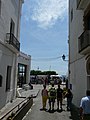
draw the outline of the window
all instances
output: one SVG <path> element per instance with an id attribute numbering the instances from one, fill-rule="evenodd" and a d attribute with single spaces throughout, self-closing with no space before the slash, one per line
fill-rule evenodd
<path id="1" fill-rule="evenodd" d="M 90 75 L 90 58 L 88 58 L 86 65 L 87 74 Z"/>
<path id="2" fill-rule="evenodd" d="M 89 5 L 86 11 L 87 12 L 84 12 L 83 20 L 84 22 L 84 30 L 90 30 L 90 5 Z"/>
<path id="3" fill-rule="evenodd" d="M 1 14 L 1 0 L 0 1 L 0 16 Z"/>
<path id="4" fill-rule="evenodd" d="M 22 84 L 26 84 L 26 72 L 27 66 L 19 63 L 18 66 L 18 79 L 19 77 L 18 85 L 19 83 L 22 87 Z"/>
<path id="5" fill-rule="evenodd" d="M 84 29 L 86 30 L 90 30 L 90 14 L 88 17 L 87 15 L 84 19 Z"/>
<path id="6" fill-rule="evenodd" d="M 6 83 L 6 91 L 9 91 L 10 89 L 11 77 L 11 66 L 7 66 L 7 70 Z"/>
<path id="7" fill-rule="evenodd" d="M 87 22 L 88 26 L 88 30 L 90 30 L 90 17 L 89 15 Z"/>
<path id="8" fill-rule="evenodd" d="M 0 87 L 2 87 L 2 76 L 0 74 Z"/>
<path id="9" fill-rule="evenodd" d="M 71 11 L 71 23 L 73 19 L 73 8 Z"/>

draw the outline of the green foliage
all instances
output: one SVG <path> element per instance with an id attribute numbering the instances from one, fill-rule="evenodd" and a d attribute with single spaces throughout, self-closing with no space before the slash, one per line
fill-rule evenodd
<path id="1" fill-rule="evenodd" d="M 41 71 L 40 70 L 34 71 L 36 70 L 31 70 L 30 74 L 33 75 L 41 75 Z"/>
<path id="2" fill-rule="evenodd" d="M 30 75 L 56 75 L 58 74 L 54 71 L 45 71 L 35 70 L 31 70 Z"/>

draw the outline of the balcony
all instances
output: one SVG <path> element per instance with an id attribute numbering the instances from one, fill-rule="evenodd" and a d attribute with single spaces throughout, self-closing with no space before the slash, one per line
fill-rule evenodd
<path id="1" fill-rule="evenodd" d="M 7 46 L 13 50 L 15 52 L 19 52 L 20 50 L 20 44 L 16 37 L 11 33 L 7 33 L 6 36 L 6 43 L 8 43 Z"/>
<path id="2" fill-rule="evenodd" d="M 90 3 L 90 0 L 77 0 L 77 9 L 81 9 L 79 10 L 87 8 Z"/>
<path id="3" fill-rule="evenodd" d="M 83 55 L 85 55 L 89 53 L 90 53 L 90 30 L 85 30 L 87 31 L 84 31 L 81 35 L 78 40 L 79 49 L 79 53 Z"/>

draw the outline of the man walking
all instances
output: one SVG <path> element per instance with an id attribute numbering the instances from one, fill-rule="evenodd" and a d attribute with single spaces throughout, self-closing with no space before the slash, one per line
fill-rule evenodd
<path id="1" fill-rule="evenodd" d="M 90 120 L 90 90 L 87 90 L 86 92 L 86 96 L 81 99 L 80 108 L 80 114 L 81 120 Z"/>
<path id="2" fill-rule="evenodd" d="M 71 111 L 72 102 L 73 96 L 73 95 L 70 89 L 68 89 L 64 97 L 68 98 L 67 99 L 67 111 Z"/>
<path id="3" fill-rule="evenodd" d="M 59 105 L 60 107 L 62 112 L 62 97 L 63 91 L 60 87 L 60 86 L 59 84 L 56 92 L 57 104 L 57 111 L 59 111 Z"/>

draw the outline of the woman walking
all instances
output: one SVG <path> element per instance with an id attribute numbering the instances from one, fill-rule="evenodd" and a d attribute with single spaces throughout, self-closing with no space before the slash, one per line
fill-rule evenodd
<path id="1" fill-rule="evenodd" d="M 42 108 L 39 110 L 46 110 L 46 105 L 48 97 L 48 92 L 46 88 L 46 85 L 43 85 L 43 88 L 41 93 L 42 97 Z"/>

